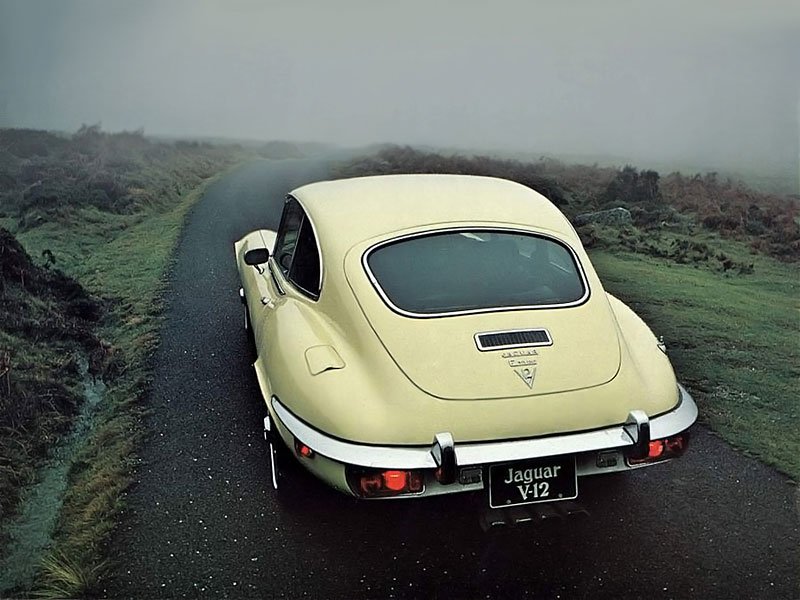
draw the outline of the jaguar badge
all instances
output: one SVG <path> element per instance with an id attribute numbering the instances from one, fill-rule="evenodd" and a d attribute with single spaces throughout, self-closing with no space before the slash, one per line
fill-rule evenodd
<path id="1" fill-rule="evenodd" d="M 536 372 L 536 368 L 534 367 L 517 368 L 513 371 L 528 385 L 528 387 L 532 389 Z"/>

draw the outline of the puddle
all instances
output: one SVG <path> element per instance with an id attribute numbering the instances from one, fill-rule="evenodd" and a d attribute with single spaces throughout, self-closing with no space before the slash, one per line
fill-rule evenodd
<path id="1" fill-rule="evenodd" d="M 10 541 L 0 560 L 0 596 L 8 591 L 29 589 L 41 560 L 45 555 L 51 543 L 51 538 L 57 522 L 67 485 L 67 476 L 81 446 L 92 428 L 97 407 L 102 400 L 105 392 L 105 384 L 100 380 L 94 381 L 88 373 L 88 363 L 83 359 L 79 365 L 83 381 L 84 401 L 70 431 L 50 453 L 46 463 L 39 469 L 35 483 L 23 492 L 16 516 L 3 528 Z"/>

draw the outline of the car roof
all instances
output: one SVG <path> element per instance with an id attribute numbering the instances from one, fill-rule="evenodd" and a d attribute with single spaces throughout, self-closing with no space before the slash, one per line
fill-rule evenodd
<path id="1" fill-rule="evenodd" d="M 291 193 L 304 207 L 323 245 L 332 243 L 341 250 L 346 250 L 361 241 L 414 228 L 443 226 L 468 223 L 504 225 L 546 230 L 568 239 L 574 238 L 574 231 L 566 218 L 547 198 L 526 186 L 503 179 L 478 176 L 433 174 L 386 175 L 317 182 L 300 187 Z"/>

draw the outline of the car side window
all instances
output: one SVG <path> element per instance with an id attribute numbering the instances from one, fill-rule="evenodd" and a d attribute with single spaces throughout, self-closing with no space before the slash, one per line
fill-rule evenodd
<path id="1" fill-rule="evenodd" d="M 317 243 L 312 226 L 299 203 L 294 198 L 290 198 L 285 205 L 275 245 L 274 257 L 285 277 L 303 292 L 315 298 L 319 295 L 321 266 Z"/>
<path id="2" fill-rule="evenodd" d="M 300 289 L 315 297 L 320 293 L 320 259 L 315 236 L 309 219 L 305 217 L 301 226 L 288 278 Z"/>
<path id="3" fill-rule="evenodd" d="M 304 215 L 302 208 L 298 202 L 291 197 L 285 204 L 273 253 L 277 263 L 284 275 L 288 277 L 288 274 Z"/>

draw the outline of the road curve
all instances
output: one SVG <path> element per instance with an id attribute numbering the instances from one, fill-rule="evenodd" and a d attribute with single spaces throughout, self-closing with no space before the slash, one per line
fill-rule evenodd
<path id="1" fill-rule="evenodd" d="M 329 165 L 325 160 L 255 161 L 210 187 L 191 215 L 180 242 L 171 275 L 162 342 L 156 356 L 148 425 L 151 434 L 141 451 L 142 461 L 110 552 L 119 565 L 105 587 L 106 596 L 136 598 L 358 597 L 641 598 L 800 598 L 800 536 L 796 487 L 780 474 L 740 454 L 702 428 L 696 428 L 690 452 L 680 461 L 619 477 L 581 480 L 581 496 L 592 516 L 547 526 L 529 526 L 485 534 L 477 527 L 481 498 L 455 497 L 418 502 L 355 502 L 317 485 L 310 486 L 308 500 L 299 505 L 279 504 L 269 484 L 268 458 L 261 434 L 262 407 L 243 333 L 232 242 L 253 228 L 276 228 L 285 193 L 302 183 L 327 178 Z"/>

